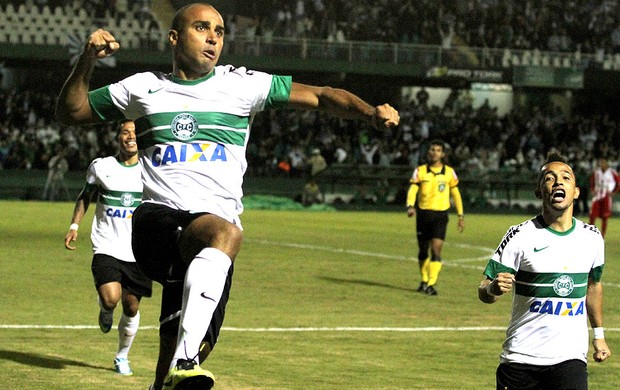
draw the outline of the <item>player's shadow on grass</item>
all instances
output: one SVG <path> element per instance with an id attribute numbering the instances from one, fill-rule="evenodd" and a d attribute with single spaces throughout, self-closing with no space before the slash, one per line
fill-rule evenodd
<path id="1" fill-rule="evenodd" d="M 415 292 L 417 288 L 409 287 L 404 287 L 400 285 L 392 285 L 375 281 L 373 280 L 352 279 L 336 278 L 324 276 L 319 276 L 318 278 L 328 281 L 343 284 L 353 284 L 369 286 L 387 288 L 397 290 Z"/>
<path id="2" fill-rule="evenodd" d="M 82 361 L 70 360 L 53 356 L 49 356 L 33 353 L 27 353 L 5 350 L 0 350 L 0 360 L 9 360 L 26 365 L 54 369 L 63 369 L 67 366 L 74 366 L 105 370 L 111 370 L 109 367 L 97 366 L 85 363 Z"/>

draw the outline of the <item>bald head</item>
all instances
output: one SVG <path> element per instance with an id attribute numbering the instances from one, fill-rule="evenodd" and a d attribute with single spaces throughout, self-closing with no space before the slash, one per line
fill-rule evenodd
<path id="1" fill-rule="evenodd" d="M 204 2 L 199 2 L 195 3 L 190 3 L 178 9 L 175 13 L 173 17 L 172 23 L 170 28 L 173 30 L 180 31 L 186 26 L 191 19 L 189 16 L 198 8 L 209 8 L 215 12 L 219 14 L 219 13 L 213 6 L 208 3 Z"/>

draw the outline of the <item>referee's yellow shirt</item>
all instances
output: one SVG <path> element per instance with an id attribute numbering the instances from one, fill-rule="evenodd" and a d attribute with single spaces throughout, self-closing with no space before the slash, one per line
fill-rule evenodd
<path id="1" fill-rule="evenodd" d="M 444 211 L 450 209 L 450 194 L 454 198 L 457 214 L 462 215 L 463 211 L 462 201 L 458 187 L 459 180 L 453 168 L 445 164 L 440 167 L 432 168 L 428 165 L 422 165 L 416 168 L 410 180 L 411 185 L 408 192 L 407 201 L 407 206 L 415 206 L 417 200 L 418 207 L 423 210 Z"/>

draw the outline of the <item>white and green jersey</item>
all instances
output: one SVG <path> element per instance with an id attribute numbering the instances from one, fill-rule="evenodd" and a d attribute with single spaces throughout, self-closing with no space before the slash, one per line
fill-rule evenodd
<path id="1" fill-rule="evenodd" d="M 209 212 L 240 225 L 238 217 L 244 209 L 241 202 L 243 177 L 247 166 L 245 153 L 250 133 L 251 123 L 255 113 L 271 107 L 282 106 L 288 102 L 292 81 L 290 76 L 276 76 L 265 73 L 225 65 L 216 67 L 209 75 L 199 80 L 185 81 L 170 75 L 156 72 L 139 73 L 103 88 L 90 92 L 89 97 L 92 109 L 104 120 L 113 120 L 125 117 L 135 121 L 141 163 L 143 167 L 144 201 L 163 204 L 173 208 L 193 212 Z"/>
<path id="2" fill-rule="evenodd" d="M 122 164 L 113 156 L 93 160 L 87 169 L 85 191 L 91 193 L 96 189 L 98 193 L 95 214 L 92 225 L 91 238 L 94 253 L 108 255 L 120 260 L 130 262 L 135 262 L 131 246 L 132 216 L 135 209 L 141 202 L 142 194 L 141 169 L 138 163 L 128 167 Z"/>
<path id="3" fill-rule="evenodd" d="M 604 265 L 604 241 L 596 227 L 573 218 L 573 227 L 567 232 L 556 232 L 545 224 L 542 217 L 538 216 L 509 229 L 483 273 L 490 278 L 495 278 L 498 273 L 507 272 L 515 275 L 511 320 L 506 332 L 506 338 L 500 358 L 500 363 L 518 363 L 548 366 L 572 359 L 587 360 L 588 344 L 588 321 L 586 303 L 588 277 L 600 282 Z"/>

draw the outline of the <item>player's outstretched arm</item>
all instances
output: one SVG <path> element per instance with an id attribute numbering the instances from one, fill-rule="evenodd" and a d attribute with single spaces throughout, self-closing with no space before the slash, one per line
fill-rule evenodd
<path id="1" fill-rule="evenodd" d="M 293 108 L 316 110 L 327 112 L 343 119 L 364 120 L 371 124 L 378 129 L 387 129 L 398 125 L 400 120 L 398 111 L 388 104 L 384 104 L 374 107 L 352 93 L 343 89 L 313 86 L 293 82 L 289 99 L 289 106 Z"/>
<path id="2" fill-rule="evenodd" d="M 90 86 L 90 81 L 95 64 L 97 60 L 114 54 L 120 47 L 119 43 L 115 39 L 113 35 L 105 30 L 99 29 L 90 35 L 78 60 L 62 88 L 57 102 L 55 115 L 57 120 L 61 123 L 68 124 L 75 124 L 93 122 L 98 120 L 97 116 L 93 114 L 88 99 L 88 94 Z"/>

